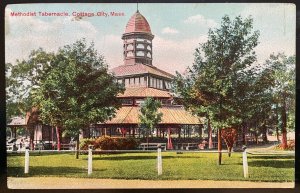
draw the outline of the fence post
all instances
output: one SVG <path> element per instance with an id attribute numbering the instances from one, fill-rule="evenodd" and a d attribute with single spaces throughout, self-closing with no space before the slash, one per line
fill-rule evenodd
<path id="1" fill-rule="evenodd" d="M 25 166 L 24 173 L 27 174 L 29 173 L 29 146 L 26 146 L 25 151 Z"/>
<path id="2" fill-rule="evenodd" d="M 244 178 L 249 178 L 248 168 L 247 155 L 247 149 L 246 151 L 247 147 L 245 146 L 242 147 L 243 151 L 243 164 Z"/>
<path id="3" fill-rule="evenodd" d="M 157 153 L 158 151 L 157 158 L 157 165 L 158 175 L 162 175 L 162 161 L 161 148 L 161 144 L 158 144 L 157 147 Z"/>
<path id="4" fill-rule="evenodd" d="M 88 148 L 89 149 L 88 152 L 88 175 L 91 175 L 92 173 L 92 151 L 93 145 L 89 145 Z"/>

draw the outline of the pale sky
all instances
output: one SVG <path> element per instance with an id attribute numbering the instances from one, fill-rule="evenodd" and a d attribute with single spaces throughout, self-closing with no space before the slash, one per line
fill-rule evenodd
<path id="1" fill-rule="evenodd" d="M 155 36 L 153 40 L 153 65 L 173 74 L 177 71 L 182 72 L 189 66 L 193 65 L 194 55 L 194 51 L 199 45 L 207 40 L 207 33 L 209 28 L 217 28 L 220 24 L 222 17 L 227 14 L 232 18 L 239 15 L 243 17 L 252 16 L 254 20 L 254 30 L 260 30 L 259 44 L 256 49 L 258 62 L 261 63 L 267 59 L 271 53 L 284 52 L 288 55 L 294 55 L 296 46 L 296 6 L 292 4 L 281 3 L 275 4 L 254 4 L 246 3 L 242 4 L 232 3 L 215 4 L 211 3 L 187 4 L 157 4 L 139 3 L 139 12 L 146 18 L 150 25 L 152 32 Z M 15 63 L 16 59 L 27 59 L 31 50 L 41 47 L 47 51 L 57 51 L 59 47 L 73 43 L 77 40 L 82 38 L 86 38 L 88 42 L 93 41 L 98 52 L 104 56 L 110 68 L 123 64 L 122 48 L 123 44 L 121 37 L 127 23 L 130 18 L 136 11 L 136 4 L 116 4 L 102 3 L 92 4 L 78 3 L 76 4 L 25 4 L 9 5 L 6 7 L 5 26 L 5 58 L 6 62 Z M 113 17 L 114 16 L 104 17 L 85 17 L 81 20 L 76 21 L 72 15 L 73 12 L 91 12 L 96 13 L 101 11 L 108 12 L 123 12 L 125 16 Z M 39 16 L 39 12 L 68 12 L 70 16 L 60 16 L 54 17 Z M 36 12 L 37 16 L 11 16 L 11 12 L 21 12 L 26 13 L 29 12 Z"/>

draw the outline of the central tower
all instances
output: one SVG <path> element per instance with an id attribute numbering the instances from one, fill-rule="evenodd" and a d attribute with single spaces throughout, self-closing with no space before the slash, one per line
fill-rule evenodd
<path id="1" fill-rule="evenodd" d="M 152 65 L 152 61 L 153 57 L 152 52 L 152 41 L 154 37 L 154 36 L 151 32 L 150 26 L 148 22 L 143 15 L 140 14 L 138 10 L 137 11 L 137 12 L 131 17 L 126 26 L 125 32 L 122 36 L 123 42 L 123 52 L 124 64 L 126 65 L 143 64 L 148 65 Z"/>

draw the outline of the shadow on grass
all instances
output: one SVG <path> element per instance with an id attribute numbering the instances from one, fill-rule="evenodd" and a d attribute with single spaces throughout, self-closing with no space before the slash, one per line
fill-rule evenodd
<path id="1" fill-rule="evenodd" d="M 87 169 L 86 168 L 74 167 L 63 167 L 65 166 L 60 167 L 56 167 L 36 166 L 32 166 L 31 168 L 30 166 L 29 174 L 24 174 L 24 167 L 11 167 L 7 168 L 8 176 L 16 177 L 43 176 L 74 176 L 83 174 L 87 173 Z M 104 171 L 107 169 L 92 169 L 95 171 Z"/>
<path id="2" fill-rule="evenodd" d="M 292 160 L 256 160 L 254 160 L 249 161 L 248 165 L 252 167 L 265 167 L 282 168 L 294 168 L 295 166 L 294 167 L 295 162 Z"/>
<path id="3" fill-rule="evenodd" d="M 157 156 L 117 156 L 119 157 L 115 156 L 106 157 L 102 156 L 100 157 L 96 156 L 98 157 L 93 157 L 93 160 L 140 160 L 155 159 L 153 160 L 157 159 Z M 162 156 L 162 159 L 173 159 L 180 158 L 178 159 L 185 158 L 195 158 L 199 159 L 202 157 L 186 156 Z M 86 160 L 88 159 L 86 158 L 85 158 Z"/>
<path id="4" fill-rule="evenodd" d="M 271 159 L 273 160 L 282 159 L 280 160 L 285 159 L 295 159 L 295 157 L 293 156 L 252 156 L 248 158 L 251 159 L 261 159 L 265 160 L 266 159 Z"/>

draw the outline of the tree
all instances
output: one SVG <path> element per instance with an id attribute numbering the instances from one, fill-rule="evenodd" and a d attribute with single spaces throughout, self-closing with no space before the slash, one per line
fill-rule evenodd
<path id="1" fill-rule="evenodd" d="M 158 113 L 158 108 L 162 107 L 160 101 L 158 101 L 151 97 L 149 97 L 145 99 L 144 103 L 142 103 L 140 110 L 139 118 L 140 122 L 140 126 L 144 135 L 146 135 L 147 140 L 147 144 L 149 143 L 148 140 L 149 136 L 153 131 L 154 129 L 158 124 L 161 120 L 163 115 L 162 113 Z M 148 149 L 148 144 L 147 147 Z"/>
<path id="2" fill-rule="evenodd" d="M 33 100 L 32 91 L 39 86 L 40 82 L 48 72 L 52 64 L 52 60 L 54 55 L 53 53 L 47 53 L 41 48 L 40 48 L 31 52 L 27 60 L 17 60 L 16 64 L 6 63 L 6 97 L 6 116 L 8 120 L 14 116 L 24 116 L 25 118 L 26 113 L 30 111 L 33 106 Z M 31 147 L 33 147 L 33 140 L 32 135 L 30 135 Z M 32 125 L 28 128 L 31 134 L 34 126 Z"/>
<path id="3" fill-rule="evenodd" d="M 221 164 L 222 152 L 221 154 L 222 147 L 221 132 L 222 128 L 226 128 L 235 126 L 241 123 L 241 119 L 237 115 L 239 112 L 239 104 L 237 91 L 239 88 L 238 82 L 245 79 L 249 73 L 250 66 L 256 61 L 256 55 L 253 49 L 258 43 L 259 31 L 252 31 L 253 25 L 253 19 L 249 18 L 243 19 L 239 16 L 232 21 L 228 16 L 224 16 L 219 29 L 209 30 L 208 35 L 208 39 L 206 43 L 200 44 L 200 47 L 196 49 L 193 67 L 188 69 L 187 75 L 184 77 L 178 73 L 175 81 L 177 84 L 175 88 L 183 97 L 184 103 L 186 107 L 199 116 L 204 115 L 210 120 L 211 124 L 214 128 L 218 128 L 218 138 L 219 164 Z"/>
<path id="4" fill-rule="evenodd" d="M 233 128 L 226 128 L 221 130 L 221 136 L 224 140 L 227 146 L 228 150 L 228 154 L 229 158 L 231 156 L 231 152 L 234 144 L 236 142 L 237 134 L 237 130 Z"/>
<path id="5" fill-rule="evenodd" d="M 58 51 L 53 60 L 54 64 L 40 84 L 38 89 L 34 91 L 35 104 L 41 112 L 40 116 L 42 120 L 56 126 L 60 126 L 64 127 L 64 134 L 71 136 L 76 138 L 76 157 L 78 160 L 79 140 L 79 135 L 81 130 L 89 127 L 91 123 L 103 122 L 113 116 L 120 104 L 116 97 L 118 93 L 125 91 L 123 86 L 115 81 L 114 76 L 108 72 L 108 67 L 104 60 L 103 56 L 99 55 L 94 48 L 94 44 L 87 46 L 85 39 L 73 43 L 75 44 L 65 46 Z"/>
<path id="6" fill-rule="evenodd" d="M 283 53 L 276 54 L 278 55 L 272 54 L 266 62 L 266 66 L 272 70 L 272 74 L 274 83 L 272 88 L 272 93 L 274 97 L 274 103 L 278 112 L 280 118 L 282 138 L 281 143 L 281 147 L 286 150 L 287 146 L 287 131 L 288 125 L 292 131 L 295 127 L 294 116 L 295 118 L 295 56 L 288 57 Z"/>

